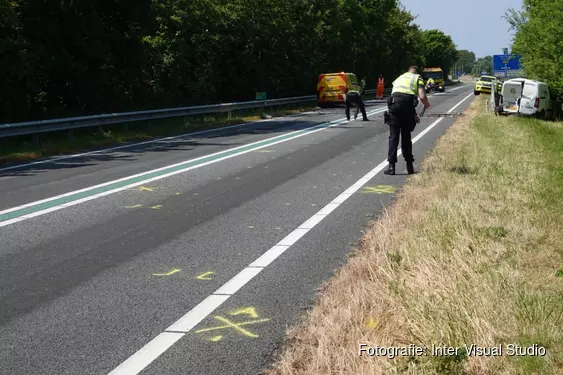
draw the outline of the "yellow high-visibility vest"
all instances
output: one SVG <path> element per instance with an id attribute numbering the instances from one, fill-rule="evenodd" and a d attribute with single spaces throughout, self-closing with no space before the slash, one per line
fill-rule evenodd
<path id="1" fill-rule="evenodd" d="M 420 75 L 408 72 L 400 76 L 393 82 L 393 86 L 392 93 L 403 93 L 418 96 L 418 86 L 422 81 L 422 86 L 424 83 Z"/>

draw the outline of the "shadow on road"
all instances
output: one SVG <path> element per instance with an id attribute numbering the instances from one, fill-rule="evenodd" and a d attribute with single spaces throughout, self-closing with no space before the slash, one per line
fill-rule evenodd
<path id="1" fill-rule="evenodd" d="M 303 114 L 289 118 L 287 117 L 274 118 L 266 122 L 253 122 L 230 127 L 213 129 L 199 134 L 188 134 L 170 139 L 163 138 L 153 140 L 149 143 L 141 144 L 135 142 L 130 145 L 116 150 L 108 150 L 100 149 L 90 151 L 86 154 L 74 157 L 70 155 L 36 161 L 28 163 L 20 163 L 0 166 L 0 177 L 32 176 L 42 172 L 73 168 L 88 167 L 113 161 L 125 161 L 134 162 L 139 160 L 139 156 L 151 153 L 157 153 L 175 151 L 191 151 L 203 146 L 215 147 L 214 152 L 233 147 L 240 146 L 247 142 L 237 142 L 237 137 L 248 135 L 274 135 L 278 133 L 302 130 L 332 120 L 337 116 L 344 117 L 344 105 Z M 382 103 L 366 103 L 366 111 Z M 210 142 L 205 140 L 215 140 Z M 219 141 L 223 138 L 224 142 Z M 202 155 L 193 155 L 197 157 Z"/>

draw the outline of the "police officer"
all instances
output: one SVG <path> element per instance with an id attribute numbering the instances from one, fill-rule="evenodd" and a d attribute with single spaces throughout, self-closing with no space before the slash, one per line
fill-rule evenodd
<path id="1" fill-rule="evenodd" d="M 425 91 L 423 78 L 417 73 L 417 66 L 411 66 L 408 71 L 396 79 L 393 83 L 393 87 L 391 95 L 388 100 L 388 111 L 384 114 L 385 118 L 385 122 L 389 125 L 390 130 L 388 156 L 388 160 L 389 164 L 388 169 L 383 172 L 388 175 L 395 175 L 395 165 L 397 161 L 397 152 L 399 141 L 399 135 L 401 138 L 401 147 L 403 156 L 407 164 L 407 170 L 409 174 L 414 174 L 411 134 L 417 124 L 420 120 L 416 112 L 419 97 L 426 108 L 430 107 Z"/>
<path id="2" fill-rule="evenodd" d="M 352 90 L 346 89 L 345 94 L 345 113 L 349 122 L 350 120 L 350 107 L 353 103 L 356 107 L 354 118 L 355 120 L 358 115 L 358 111 L 361 110 L 363 118 L 363 121 L 369 121 L 366 113 L 364 104 L 360 94 L 357 90 Z"/>

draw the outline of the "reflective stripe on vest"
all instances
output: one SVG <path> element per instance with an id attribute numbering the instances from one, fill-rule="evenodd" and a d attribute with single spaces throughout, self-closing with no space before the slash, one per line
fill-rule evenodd
<path id="1" fill-rule="evenodd" d="M 417 88 L 418 81 L 420 76 L 417 74 L 410 73 L 406 73 L 397 78 L 393 83 L 393 88 L 392 93 L 403 93 L 407 94 L 418 95 Z"/>

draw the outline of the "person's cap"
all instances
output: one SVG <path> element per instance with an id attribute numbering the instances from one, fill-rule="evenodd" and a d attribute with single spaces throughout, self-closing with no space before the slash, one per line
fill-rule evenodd
<path id="1" fill-rule="evenodd" d="M 418 67 L 414 65 L 413 65 L 409 67 L 409 70 L 414 70 L 416 72 L 418 71 Z"/>

